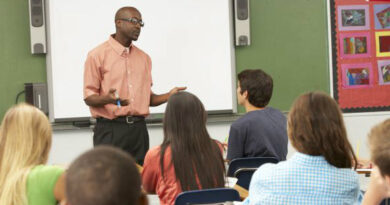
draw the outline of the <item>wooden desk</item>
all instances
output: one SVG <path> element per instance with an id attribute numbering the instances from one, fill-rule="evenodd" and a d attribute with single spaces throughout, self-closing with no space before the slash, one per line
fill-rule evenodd
<path id="1" fill-rule="evenodd" d="M 366 177 L 370 177 L 372 170 L 373 169 L 368 168 L 370 169 L 356 169 L 356 172 L 359 174 L 365 174 Z"/>
<path id="2" fill-rule="evenodd" d="M 238 191 L 241 199 L 243 200 L 248 197 L 248 190 L 247 190 L 244 188 L 236 184 L 233 188 Z"/>

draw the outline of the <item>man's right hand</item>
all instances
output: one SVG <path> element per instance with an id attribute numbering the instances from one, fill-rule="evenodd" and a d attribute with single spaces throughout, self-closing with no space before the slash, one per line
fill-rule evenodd
<path id="1" fill-rule="evenodd" d="M 128 99 L 123 99 L 119 98 L 117 99 L 115 95 L 116 89 L 113 88 L 112 87 L 106 95 L 98 96 L 100 95 L 92 95 L 83 100 L 85 101 L 85 102 L 88 106 L 97 107 L 101 107 L 107 104 L 117 104 L 117 100 L 119 100 L 121 104 L 121 106 L 125 106 L 129 104 L 129 103 Z"/>

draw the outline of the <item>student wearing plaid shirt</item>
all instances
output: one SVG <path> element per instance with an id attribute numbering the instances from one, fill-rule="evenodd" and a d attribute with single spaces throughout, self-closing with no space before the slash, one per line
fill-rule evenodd
<path id="1" fill-rule="evenodd" d="M 252 178 L 249 190 L 249 196 L 244 202 L 244 204 L 353 204 L 358 203 L 359 193 L 359 185 L 357 173 L 351 168 L 358 163 L 348 140 L 341 112 L 336 102 L 326 94 L 319 92 L 312 92 L 300 96 L 294 103 L 290 111 L 288 121 L 288 136 L 297 153 L 286 161 L 275 164 L 266 164 L 260 167 L 254 174 Z"/>

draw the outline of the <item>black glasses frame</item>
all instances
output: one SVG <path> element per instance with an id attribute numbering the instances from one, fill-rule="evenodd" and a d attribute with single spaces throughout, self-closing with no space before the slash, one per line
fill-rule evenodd
<path id="1" fill-rule="evenodd" d="M 138 24 L 142 27 L 144 27 L 144 25 L 145 25 L 143 21 L 136 18 L 121 18 L 117 20 L 121 20 L 129 22 L 135 25 Z"/>

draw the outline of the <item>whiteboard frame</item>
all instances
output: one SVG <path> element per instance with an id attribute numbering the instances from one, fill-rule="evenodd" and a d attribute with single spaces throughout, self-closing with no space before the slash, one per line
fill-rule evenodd
<path id="1" fill-rule="evenodd" d="M 50 48 L 51 48 L 50 15 L 50 0 L 44 1 L 45 5 L 46 25 L 47 50 L 46 59 L 47 84 L 48 92 L 48 96 L 49 118 L 50 122 L 58 122 L 81 121 L 91 121 L 91 116 L 82 117 L 66 118 L 55 118 L 54 113 L 54 90 L 52 74 L 53 74 L 52 67 L 52 56 Z M 236 114 L 238 111 L 237 107 L 236 84 L 236 63 L 234 37 L 234 10 L 232 1 L 228 1 L 229 7 L 229 14 L 230 34 L 229 38 L 231 43 L 230 42 L 231 62 L 231 72 L 232 80 L 231 78 L 232 98 L 232 110 L 225 110 L 207 111 L 208 114 Z M 148 116 L 151 118 L 156 118 L 153 116 L 160 116 L 162 113 L 152 113 Z"/>

